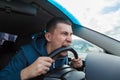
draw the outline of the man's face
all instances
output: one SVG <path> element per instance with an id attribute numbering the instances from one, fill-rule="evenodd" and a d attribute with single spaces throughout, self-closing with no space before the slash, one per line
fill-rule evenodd
<path id="1" fill-rule="evenodd" d="M 57 26 L 54 31 L 55 32 L 51 33 L 51 38 L 50 43 L 52 46 L 52 50 L 54 50 L 63 46 L 66 46 L 67 47 L 68 45 L 69 47 L 72 41 L 72 36 L 71 38 L 73 31 L 72 33 L 72 29 L 71 25 L 70 25 L 63 23 L 59 23 L 55 26 Z M 67 54 L 67 52 L 63 52 L 62 54 L 61 52 L 61 56 L 66 56 Z"/>

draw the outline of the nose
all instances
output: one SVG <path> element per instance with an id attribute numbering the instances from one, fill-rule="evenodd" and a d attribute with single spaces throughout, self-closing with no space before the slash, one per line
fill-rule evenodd
<path id="1" fill-rule="evenodd" d="M 72 36 L 70 34 L 68 37 L 67 35 L 66 41 L 70 44 L 72 41 Z"/>

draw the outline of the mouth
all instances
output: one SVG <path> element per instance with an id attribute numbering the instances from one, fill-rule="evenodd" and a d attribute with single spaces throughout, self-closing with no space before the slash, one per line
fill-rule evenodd
<path id="1" fill-rule="evenodd" d="M 68 54 L 68 52 L 66 51 L 64 51 L 62 52 L 55 57 L 54 59 L 62 58 L 67 56 Z M 64 48 L 69 46 L 63 46 L 65 45 L 61 46 L 61 47 L 65 47 Z"/>
<path id="2" fill-rule="evenodd" d="M 60 47 L 67 47 L 71 45 L 69 45 L 63 45 Z"/>

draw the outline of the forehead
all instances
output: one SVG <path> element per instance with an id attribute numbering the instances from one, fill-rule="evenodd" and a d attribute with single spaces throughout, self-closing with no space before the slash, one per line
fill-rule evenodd
<path id="1" fill-rule="evenodd" d="M 58 23 L 56 26 L 55 30 L 63 31 L 67 31 L 72 32 L 72 26 L 68 24 L 62 23 Z"/>

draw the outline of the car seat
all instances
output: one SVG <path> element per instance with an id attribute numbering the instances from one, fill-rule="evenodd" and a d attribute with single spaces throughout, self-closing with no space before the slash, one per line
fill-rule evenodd
<path id="1" fill-rule="evenodd" d="M 10 41 L 4 41 L 3 45 L 1 45 L 0 50 L 0 70 L 6 66 L 12 57 L 16 52 L 16 48 L 14 42 Z"/>

